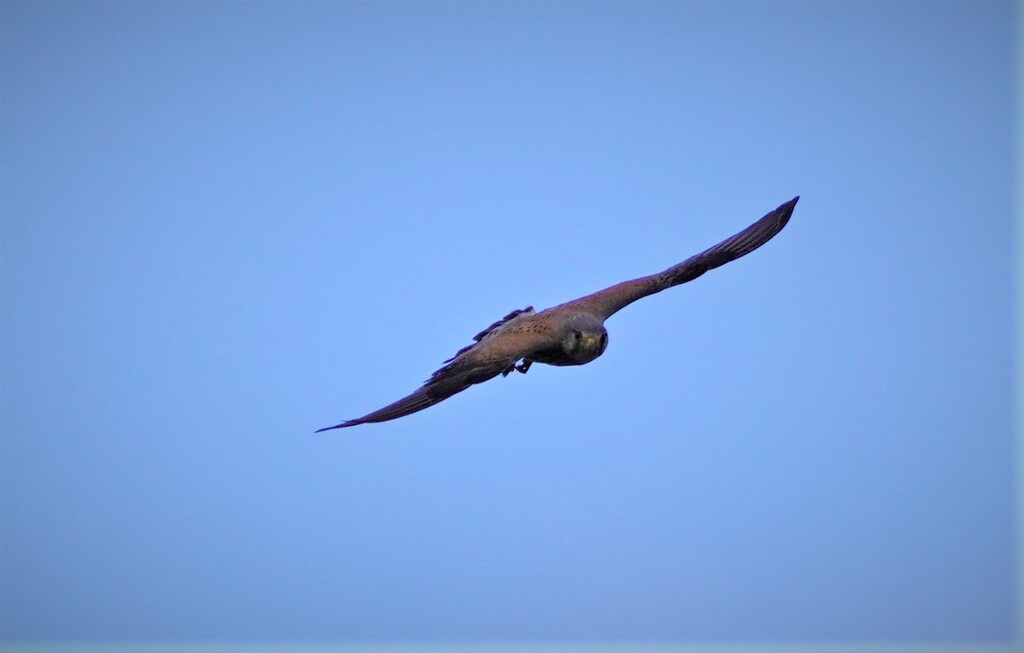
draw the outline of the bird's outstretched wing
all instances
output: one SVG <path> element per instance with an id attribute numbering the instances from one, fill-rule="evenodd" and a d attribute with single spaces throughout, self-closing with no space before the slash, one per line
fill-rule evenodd
<path id="1" fill-rule="evenodd" d="M 381 422 L 390 420 L 423 410 L 468 388 L 473 384 L 480 383 L 495 377 L 506 369 L 506 365 L 499 363 L 478 366 L 458 365 L 452 363 L 440 369 L 417 390 L 411 394 L 391 404 L 357 419 L 348 420 L 336 425 L 319 429 L 316 432 L 348 427 L 366 423 Z"/>
<path id="2" fill-rule="evenodd" d="M 592 294 L 566 303 L 555 308 L 589 313 L 603 320 L 636 300 L 697 278 L 706 272 L 748 254 L 767 242 L 782 230 L 790 219 L 799 197 L 799 195 L 767 214 L 744 230 L 708 249 L 660 273 L 623 282 Z"/>
<path id="3" fill-rule="evenodd" d="M 501 374 L 506 375 L 516 368 L 517 361 L 553 344 L 551 330 L 544 324 L 536 324 L 528 320 L 534 313 L 532 306 L 510 313 L 475 336 L 474 343 L 461 349 L 438 370 L 415 392 L 391 404 L 357 419 L 348 420 L 336 425 L 316 430 L 319 432 L 362 424 L 387 421 L 420 411 L 444 400 L 476 384 L 485 382 Z"/>

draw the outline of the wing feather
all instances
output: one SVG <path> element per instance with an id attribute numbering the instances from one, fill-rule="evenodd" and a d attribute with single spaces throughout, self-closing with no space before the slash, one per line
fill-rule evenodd
<path id="1" fill-rule="evenodd" d="M 475 337 L 476 342 L 462 349 L 413 393 L 386 406 L 361 417 L 317 430 L 318 432 L 370 423 L 388 421 L 423 410 L 467 389 L 472 385 L 484 382 L 511 370 L 517 361 L 540 349 L 551 346 L 552 340 L 550 327 L 529 308 L 522 310 L 517 310 L 490 326 Z"/>
<path id="2" fill-rule="evenodd" d="M 662 272 L 620 283 L 605 289 L 559 306 L 559 309 L 584 311 L 593 314 L 603 320 L 636 300 L 697 278 L 706 272 L 746 255 L 766 243 L 783 229 L 789 221 L 799 197 L 799 195 L 767 214 L 744 230 L 708 249 Z"/>
<path id="3" fill-rule="evenodd" d="M 387 421 L 408 415 L 428 408 L 468 388 L 475 383 L 480 383 L 495 377 L 503 371 L 504 366 L 493 364 L 486 366 L 457 365 L 453 363 L 445 366 L 439 370 L 415 392 L 384 407 L 359 418 L 348 420 L 333 426 L 317 429 L 317 433 L 329 430 L 349 427 L 361 424 Z"/>
<path id="4" fill-rule="evenodd" d="M 495 322 L 483 330 L 473 337 L 474 342 L 458 350 L 455 355 L 446 360 L 445 363 L 453 361 L 464 353 L 475 347 L 484 338 L 519 315 L 533 313 L 535 309 L 531 306 L 525 307 L 527 308 L 514 310 L 499 320 Z"/>

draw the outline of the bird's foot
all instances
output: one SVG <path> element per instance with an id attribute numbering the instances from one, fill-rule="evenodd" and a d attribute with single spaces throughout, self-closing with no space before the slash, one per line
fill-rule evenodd
<path id="1" fill-rule="evenodd" d="M 522 363 L 515 365 L 515 370 L 523 374 L 526 374 L 531 365 L 533 361 L 528 360 L 524 360 Z"/>

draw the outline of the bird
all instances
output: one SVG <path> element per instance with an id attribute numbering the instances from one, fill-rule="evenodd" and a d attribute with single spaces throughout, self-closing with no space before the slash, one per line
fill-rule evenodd
<path id="1" fill-rule="evenodd" d="M 316 433 L 364 424 L 388 421 L 421 411 L 471 387 L 499 376 L 507 376 L 514 371 L 525 374 L 534 363 L 558 366 L 574 366 L 589 363 L 603 354 L 608 346 L 608 335 L 604 323 L 610 316 L 639 299 L 696 279 L 708 271 L 747 255 L 773 238 L 787 225 L 799 199 L 799 195 L 768 213 L 745 229 L 715 245 L 661 272 L 619 283 L 599 291 L 538 312 L 532 306 L 512 311 L 477 334 L 472 343 L 456 352 L 413 393 L 366 415 L 317 430 Z"/>

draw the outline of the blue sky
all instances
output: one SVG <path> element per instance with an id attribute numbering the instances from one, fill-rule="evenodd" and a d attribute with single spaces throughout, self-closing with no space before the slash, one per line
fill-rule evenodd
<path id="1" fill-rule="evenodd" d="M 0 636 L 4 640 L 264 639 L 458 641 L 1005 641 L 1013 632 L 1011 9 L 1010 3 L 95 3 L 5 2 L 0 7 L 0 287 L 2 291 L 0 465 Z M 533 367 L 397 421 L 313 436 L 314 429 L 364 414 L 408 393 L 483 327 L 515 308 L 551 306 L 626 279 L 661 270 L 739 230 L 793 195 L 803 197 L 788 228 L 761 250 L 695 281 L 635 304 L 609 320 L 610 346 L 599 360 L 578 368 Z"/>

